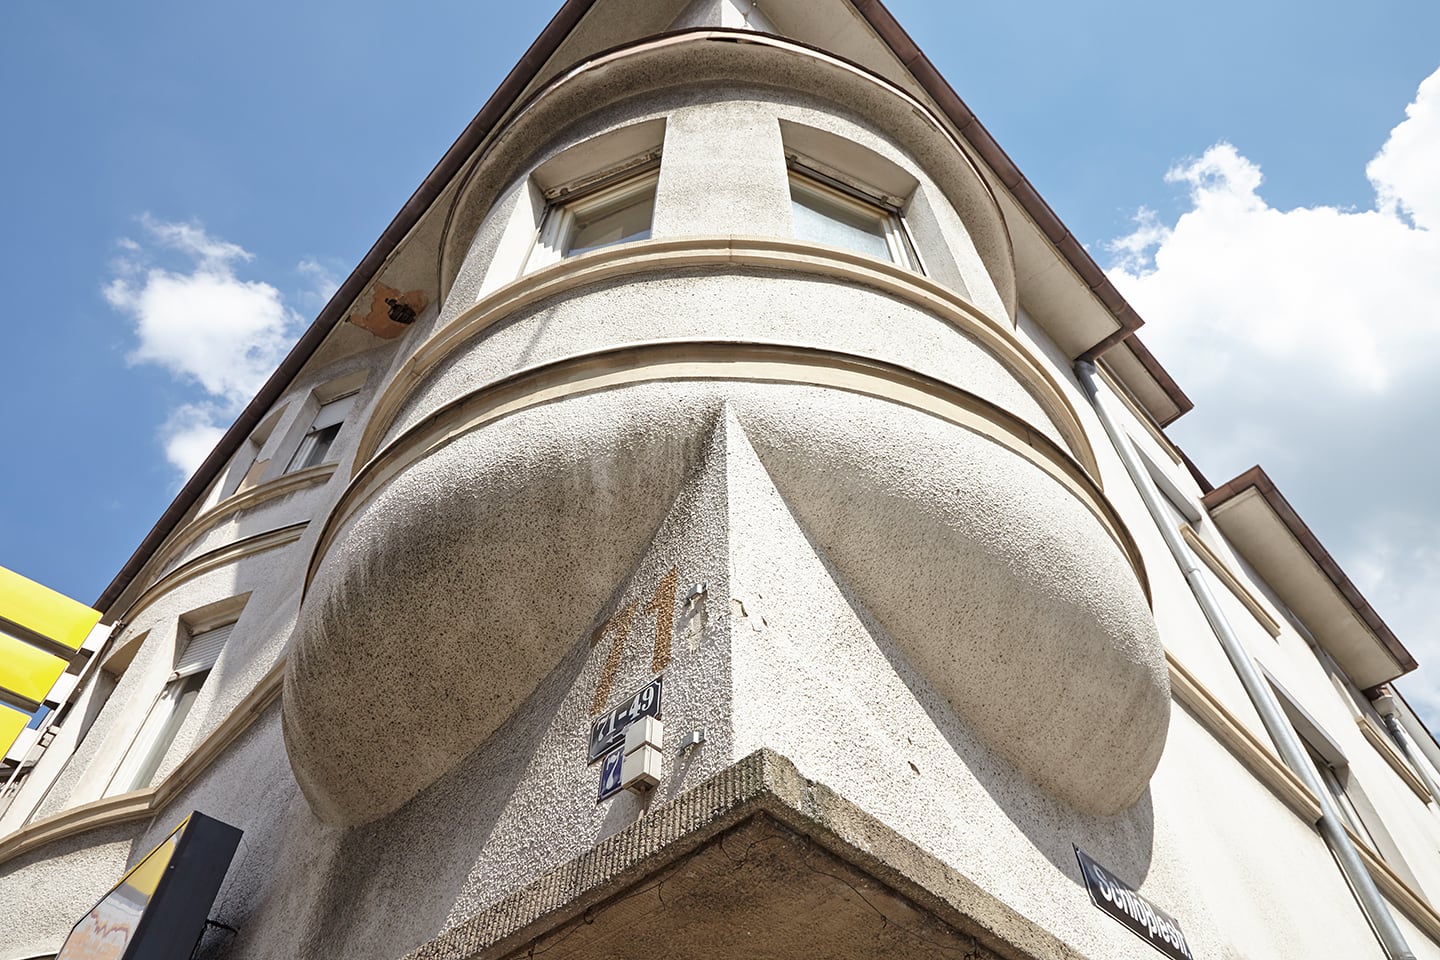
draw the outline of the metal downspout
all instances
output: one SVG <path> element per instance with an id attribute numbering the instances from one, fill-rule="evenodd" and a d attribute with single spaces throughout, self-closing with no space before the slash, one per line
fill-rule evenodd
<path id="1" fill-rule="evenodd" d="M 1105 404 L 1094 365 L 1082 360 L 1075 365 L 1076 374 L 1115 448 L 1195 596 L 1283 760 L 1318 800 L 1322 814 L 1316 826 L 1335 858 L 1389 960 L 1416 960 L 1414 955 L 1347 832 L 1296 731 L 1230 625 L 1201 571 L 1199 563 L 1185 542 L 1162 503 L 1157 488 Z"/>
<path id="2" fill-rule="evenodd" d="M 1372 705 L 1381 717 L 1395 744 L 1420 778 L 1429 791 L 1433 802 L 1440 806 L 1440 791 L 1426 768 L 1416 750 L 1411 749 L 1409 737 L 1396 714 L 1397 707 L 1387 685 L 1381 689 L 1386 691 L 1372 701 Z"/>

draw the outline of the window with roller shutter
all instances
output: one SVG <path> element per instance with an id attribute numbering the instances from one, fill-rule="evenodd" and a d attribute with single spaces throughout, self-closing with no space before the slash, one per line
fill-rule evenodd
<path id="1" fill-rule="evenodd" d="M 170 679 L 143 724 L 124 760 L 112 778 L 107 796 L 148 787 L 176 737 L 233 630 L 234 622 L 193 634 L 179 656 Z"/>

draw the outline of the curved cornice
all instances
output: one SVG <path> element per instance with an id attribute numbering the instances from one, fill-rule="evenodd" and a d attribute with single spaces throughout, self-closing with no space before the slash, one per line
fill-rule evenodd
<path id="1" fill-rule="evenodd" d="M 1004 214 L 992 188 L 943 119 L 928 106 L 897 85 L 859 65 L 812 46 L 766 34 L 740 30 L 687 30 L 643 40 L 604 52 L 556 76 L 507 117 L 465 173 L 455 201 L 447 215 L 440 247 L 440 287 L 442 297 L 447 295 L 469 243 L 469 235 L 459 240 L 453 234 L 462 211 L 474 208 L 475 177 L 507 145 L 526 138 L 526 127 L 533 127 L 530 151 L 499 161 L 506 181 L 534 160 L 533 145 L 552 140 L 560 117 L 567 125 L 591 110 L 564 101 L 572 93 L 583 102 L 590 80 L 613 102 L 619 89 L 626 98 L 652 91 L 725 79 L 774 86 L 777 71 L 743 59 L 782 56 L 792 65 L 813 68 L 816 82 L 805 88 L 797 85 L 801 72 L 787 73 L 785 88 L 846 106 L 847 111 L 858 111 L 864 97 L 846 94 L 846 88 L 879 91 L 896 101 L 879 126 L 894 138 L 900 135 L 900 127 L 919 119 L 926 134 L 944 141 L 946 155 L 964 174 L 963 179 L 926 165 L 925 169 L 955 205 L 1012 319 L 1018 314 L 1018 298 L 1014 248 Z M 702 54 L 722 47 L 726 51 L 722 70 L 711 69 Z M 616 82 L 615 71 L 630 69 L 623 83 Z M 673 76 L 658 67 L 667 61 L 674 66 Z M 489 198 L 482 198 L 481 205 L 488 208 Z"/>
<path id="2" fill-rule="evenodd" d="M 326 520 L 306 572 L 306 589 L 335 535 L 353 513 L 401 472 L 450 441 L 498 419 L 545 403 L 605 390 L 658 381 L 707 380 L 796 384 L 850 392 L 896 403 L 948 421 L 989 438 L 1038 467 L 1079 500 L 1103 526 L 1128 559 L 1148 597 L 1148 582 L 1138 549 L 1092 475 L 1055 442 L 1003 408 L 951 384 L 892 363 L 829 350 L 785 344 L 719 340 L 666 340 L 627 345 L 565 358 L 520 371 L 453 400 L 401 434 L 359 468 Z"/>
<path id="3" fill-rule="evenodd" d="M 1032 391 L 1091 478 L 1098 483 L 1099 467 L 1077 414 L 1053 374 L 1023 346 L 1007 323 L 994 319 L 944 285 L 895 264 L 842 249 L 786 238 L 721 236 L 644 241 L 605 248 L 548 265 L 488 294 L 425 342 L 407 360 L 384 387 L 362 432 L 354 462 L 356 474 L 376 453 L 414 389 L 449 356 L 505 318 L 544 301 L 590 285 L 619 278 L 691 268 L 720 268 L 762 270 L 850 283 L 878 291 L 926 311 L 978 341 Z"/>
<path id="4" fill-rule="evenodd" d="M 144 591 L 125 612 L 120 619 L 130 623 L 157 599 L 189 580 L 252 555 L 292 543 L 300 538 L 310 521 L 306 520 L 236 541 L 194 558 L 162 577 Z"/>
<path id="5" fill-rule="evenodd" d="M 226 518 L 307 487 L 320 484 L 328 480 L 337 467 L 337 463 L 331 462 L 288 473 L 230 496 L 209 509 L 198 514 L 174 532 L 149 566 L 153 570 L 162 570 L 199 537 Z M 132 603 L 131 610 L 137 605 Z"/>

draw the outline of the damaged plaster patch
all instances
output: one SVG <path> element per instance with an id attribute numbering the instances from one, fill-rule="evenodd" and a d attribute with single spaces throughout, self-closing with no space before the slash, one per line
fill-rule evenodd
<path id="1" fill-rule="evenodd" d="M 413 290 L 403 294 L 397 289 L 377 280 L 372 289 L 372 298 L 369 310 L 364 315 L 352 314 L 347 317 L 348 322 L 368 331 L 381 339 L 389 340 L 397 338 L 405 332 L 413 319 L 422 313 L 428 304 L 428 299 L 423 290 Z M 401 322 L 392 318 L 404 316 L 408 310 L 410 321 Z"/>

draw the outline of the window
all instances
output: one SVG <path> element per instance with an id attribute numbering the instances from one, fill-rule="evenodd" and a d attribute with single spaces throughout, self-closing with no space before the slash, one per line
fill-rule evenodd
<path id="1" fill-rule="evenodd" d="M 840 247 L 880 259 L 888 260 L 910 269 L 918 269 L 918 261 L 898 208 L 828 176 L 792 163 L 790 178 L 790 189 L 795 237 L 800 239 Z"/>
<path id="2" fill-rule="evenodd" d="M 286 407 L 281 406 L 264 419 L 254 430 L 234 456 L 221 484 L 213 498 L 214 502 L 259 484 L 268 464 L 268 460 L 262 460 L 261 455 L 283 414 Z"/>
<path id="3" fill-rule="evenodd" d="M 1303 744 L 1319 778 L 1332 799 L 1338 815 L 1351 832 L 1376 853 L 1407 883 L 1418 885 L 1399 848 L 1351 770 L 1350 761 L 1335 741 L 1262 665 L 1260 670 L 1266 677 L 1280 707 L 1286 714 Z"/>
<path id="4" fill-rule="evenodd" d="M 141 789 L 149 785 L 180 730 L 233 629 L 234 622 L 193 634 L 177 661 L 175 670 L 146 719 L 110 784 L 107 795 Z"/>
<path id="5" fill-rule="evenodd" d="M 1333 799 L 1338 812 L 1352 832 L 1363 839 L 1374 849 L 1379 850 L 1379 846 L 1364 824 L 1359 812 L 1347 791 L 1346 786 L 1348 779 L 1348 765 L 1337 768 L 1308 741 L 1301 738 L 1316 768 L 1320 778 Z"/>
<path id="6" fill-rule="evenodd" d="M 647 239 L 651 236 L 658 176 L 658 163 L 651 163 L 648 170 L 637 175 L 629 171 L 618 183 L 612 178 L 592 187 L 574 199 L 552 201 L 542 225 L 536 251 L 529 266 L 534 267 L 608 246 Z"/>
<path id="7" fill-rule="evenodd" d="M 287 473 L 305 469 L 330 461 L 329 453 L 358 394 L 353 392 L 321 405 L 310 427 L 295 452 L 286 470 Z"/>

